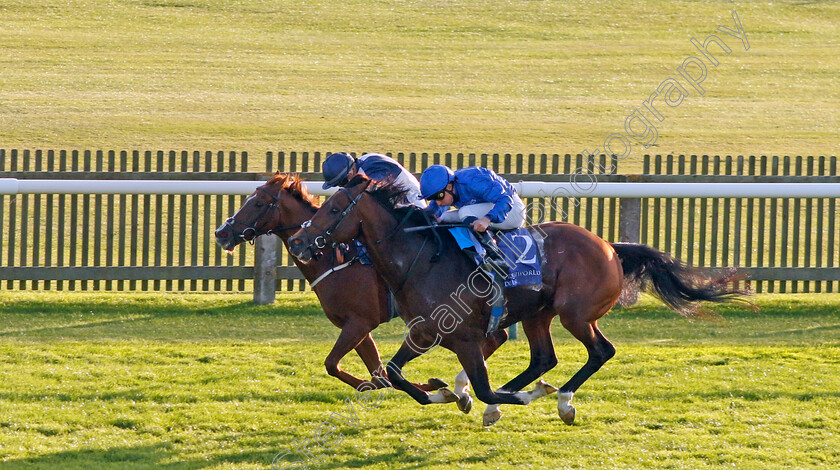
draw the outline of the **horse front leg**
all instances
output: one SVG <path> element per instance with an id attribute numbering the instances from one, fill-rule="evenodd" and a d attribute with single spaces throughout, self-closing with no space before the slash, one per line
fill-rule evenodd
<path id="1" fill-rule="evenodd" d="M 425 405 L 433 403 L 450 403 L 458 400 L 458 397 L 447 388 L 440 388 L 436 394 L 432 395 L 422 390 L 414 384 L 405 379 L 402 373 L 402 367 L 411 360 L 421 355 L 414 347 L 404 342 L 396 354 L 386 365 L 387 377 L 395 389 L 400 389 L 416 400 L 420 404 Z"/>
<path id="2" fill-rule="evenodd" d="M 472 398 L 469 393 L 468 389 L 469 383 L 469 378 L 463 369 L 455 378 L 455 385 L 453 391 L 458 397 L 457 403 L 459 410 L 466 414 L 470 412 L 472 405 Z M 491 356 L 499 347 L 507 341 L 508 337 L 508 332 L 504 329 L 498 329 L 483 341 L 481 348 L 482 354 L 485 360 Z"/>

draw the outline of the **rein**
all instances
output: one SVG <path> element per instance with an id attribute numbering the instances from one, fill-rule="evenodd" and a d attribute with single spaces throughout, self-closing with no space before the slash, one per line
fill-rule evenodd
<path id="1" fill-rule="evenodd" d="M 349 266 L 359 258 L 355 256 L 353 259 L 337 266 L 332 267 L 323 273 L 313 281 L 310 284 L 310 288 L 314 289 L 316 285 L 331 274 L 335 272 L 343 269 Z"/>
<path id="2" fill-rule="evenodd" d="M 428 241 L 428 238 L 424 238 L 424 240 L 407 270 L 403 279 L 397 288 L 392 292 L 395 294 L 401 291 L 410 277 L 411 272 L 418 260 L 422 252 Z M 412 204 L 410 208 L 399 222 L 395 228 L 387 235 L 381 239 L 374 242 L 374 244 L 378 245 L 394 236 L 405 224 L 413 213 L 418 209 Z M 433 263 L 439 260 L 442 243 L 439 235 L 435 232 L 438 242 L 438 250 L 432 258 L 431 261 Z M 408 229 L 403 229 L 404 232 L 409 232 L 414 230 Z M 424 215 L 428 223 L 428 216 L 424 211 Z"/>
<path id="3" fill-rule="evenodd" d="M 399 230 L 408 220 L 413 213 L 417 210 L 417 206 L 411 205 L 410 209 L 406 213 L 406 214 L 394 229 L 387 235 L 381 239 L 374 242 L 374 244 L 378 245 L 387 240 L 393 237 Z M 412 229 L 404 229 L 406 232 Z"/>
<path id="4" fill-rule="evenodd" d="M 366 191 L 361 192 L 355 197 L 351 197 L 349 189 L 344 188 L 340 189 L 350 201 L 350 203 L 328 229 L 324 229 L 308 220 L 300 225 L 303 232 L 308 234 L 310 226 L 324 234 L 313 237 L 307 248 L 314 247 L 319 250 L 326 248 L 331 242 L 334 246 L 336 242 L 330 240 L 333 233 L 358 203 Z M 392 293 L 396 294 L 403 289 L 411 276 L 411 273 L 430 239 L 424 237 L 423 242 L 408 267 L 402 280 L 399 285 Z M 374 242 L 378 246 L 400 232 L 402 228 L 417 208 L 412 205 L 410 209 L 389 234 Z M 321 280 L 334 272 L 347 267 L 353 260 L 329 270 L 320 276 L 314 282 L 310 283 L 310 287 L 314 287 Z M 432 264 L 440 259 L 440 254 L 443 243 L 437 231 L 433 231 L 437 241 L 438 248 L 431 260 Z M 427 221 L 431 224 L 428 214 L 424 213 Z"/>
<path id="5" fill-rule="evenodd" d="M 436 230 L 432 230 L 437 242 L 437 249 L 435 253 L 432 257 L 430 262 L 435 263 L 439 261 L 440 259 L 441 252 L 443 248 L 443 241 L 438 231 Z M 424 211 L 423 214 L 429 227 L 434 227 L 433 221 L 431 219 L 431 214 Z M 407 232 L 410 229 L 406 229 Z"/>
<path id="6" fill-rule="evenodd" d="M 341 213 L 328 229 L 324 229 L 313 223 L 311 219 L 300 225 L 305 234 L 310 226 L 324 234 L 314 237 L 310 243 L 308 248 L 314 247 L 320 251 L 331 243 L 335 246 L 335 242 L 330 240 L 331 234 L 344 220 L 359 201 L 366 191 L 362 191 L 355 197 L 351 196 L 348 189 L 342 187 L 342 191 L 346 195 L 351 202 Z M 401 291 L 410 277 L 411 272 L 416 264 L 428 241 L 428 238 L 424 238 L 424 240 L 407 270 L 403 279 L 397 288 L 392 292 L 395 294 Z M 378 245 L 391 238 L 402 228 L 417 208 L 412 205 L 410 209 L 393 230 L 381 239 L 374 242 L 374 244 Z M 309 285 L 312 287 L 330 274 L 347 266 L 351 263 L 349 262 L 329 270 Z M 432 258 L 432 262 L 439 260 L 441 243 L 440 236 L 435 232 L 438 242 L 438 250 Z"/>
<path id="7" fill-rule="evenodd" d="M 410 278 L 410 274 L 412 270 L 419 258 L 425 246 L 428 241 L 428 238 L 424 238 L 424 240 L 413 260 L 409 266 L 403 279 L 397 289 L 392 292 L 395 294 L 400 292 Z"/>

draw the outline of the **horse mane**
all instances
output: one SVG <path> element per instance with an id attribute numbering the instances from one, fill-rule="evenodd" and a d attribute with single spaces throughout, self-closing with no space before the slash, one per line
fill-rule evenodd
<path id="1" fill-rule="evenodd" d="M 365 191 L 398 221 L 402 221 L 406 216 L 405 225 L 417 227 L 431 225 L 422 211 L 412 205 L 397 208 L 397 204 L 405 204 L 407 190 L 390 180 L 384 180 L 379 182 L 373 181 L 363 175 L 357 175 L 347 183 L 344 188 L 350 188 L 360 185 L 367 181 L 372 181 Z M 457 242 L 449 230 L 441 229 L 430 229 L 415 232 L 432 241 L 441 243 L 440 250 L 444 250 L 449 246 L 456 246 Z M 454 249 L 466 259 L 471 258 L 467 254 L 458 248 Z"/>
<path id="2" fill-rule="evenodd" d="M 400 186 L 400 185 L 389 179 L 377 182 L 371 180 L 363 175 L 358 175 L 349 181 L 345 187 L 350 188 L 363 184 L 366 181 L 372 181 L 367 190 L 368 194 L 392 215 L 400 221 L 410 212 L 412 213 L 406 222 L 417 226 L 428 225 L 428 222 L 421 212 L 412 206 L 397 207 L 398 204 L 405 204 L 409 191 Z"/>
<path id="3" fill-rule="evenodd" d="M 271 185 L 280 184 L 280 191 L 285 190 L 298 200 L 309 206 L 313 210 L 320 208 L 320 203 L 317 197 L 309 193 L 305 186 L 302 185 L 303 179 L 297 174 L 285 174 L 278 171 L 272 177 L 267 184 Z"/>

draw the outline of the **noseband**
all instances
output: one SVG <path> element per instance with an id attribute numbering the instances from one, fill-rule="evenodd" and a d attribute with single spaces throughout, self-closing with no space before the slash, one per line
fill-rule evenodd
<path id="1" fill-rule="evenodd" d="M 311 219 L 301 224 L 302 231 L 309 237 L 308 227 L 313 227 L 324 234 L 318 235 L 313 238 L 311 243 L 306 248 L 313 248 L 320 250 L 330 245 L 336 245 L 335 241 L 331 240 L 332 234 L 338 226 L 342 223 L 349 213 L 355 206 L 366 191 L 361 191 L 354 199 L 346 188 L 340 189 L 348 198 L 351 202 L 341 213 L 335 222 L 327 229 L 323 229 L 312 223 Z"/>
<path id="2" fill-rule="evenodd" d="M 263 235 L 279 232 L 286 230 L 299 228 L 301 225 L 296 225 L 277 227 L 264 231 L 258 230 L 255 226 L 236 220 L 236 214 L 226 220 L 224 224 L 229 225 L 233 228 L 237 223 L 246 227 L 242 232 L 235 236 L 242 239 L 252 245 L 254 244 L 256 237 Z M 277 205 L 280 199 L 279 193 L 275 196 L 262 186 L 259 186 L 256 191 L 261 191 L 271 198 L 272 202 L 268 204 L 260 215 L 255 220 L 260 221 L 268 214 L 270 210 L 280 210 L 280 207 Z"/>

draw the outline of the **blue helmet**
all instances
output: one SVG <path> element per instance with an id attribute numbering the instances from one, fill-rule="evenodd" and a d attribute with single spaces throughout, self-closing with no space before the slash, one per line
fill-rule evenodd
<path id="1" fill-rule="evenodd" d="M 338 185 L 346 178 L 355 160 L 349 153 L 343 152 L 330 154 L 325 160 L 322 167 L 325 182 L 322 187 L 325 190 Z"/>
<path id="2" fill-rule="evenodd" d="M 453 171 L 445 165 L 433 165 L 425 169 L 420 179 L 421 198 L 428 199 L 434 195 L 444 190 L 448 184 L 454 180 L 455 176 Z"/>

